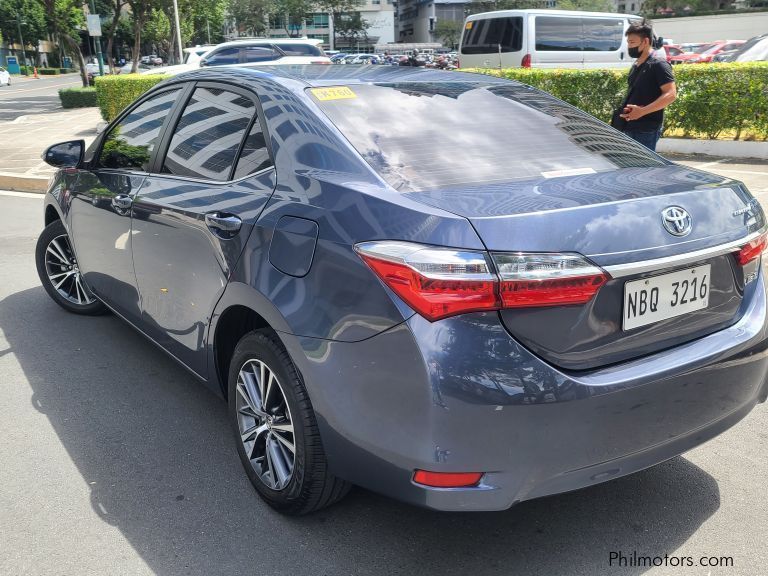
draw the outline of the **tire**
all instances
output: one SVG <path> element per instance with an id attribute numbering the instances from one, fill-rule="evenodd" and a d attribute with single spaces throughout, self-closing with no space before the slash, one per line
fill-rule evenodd
<path id="1" fill-rule="evenodd" d="M 316 511 L 337 502 L 347 494 L 352 485 L 329 474 L 314 412 L 304 386 L 291 359 L 272 330 L 258 330 L 245 335 L 236 346 L 230 365 L 228 381 L 229 414 L 234 428 L 240 459 L 251 482 L 263 500 L 280 512 L 291 515 L 301 515 Z M 261 402 L 262 396 L 266 398 L 266 410 Z M 293 463 L 289 463 L 293 444 Z M 290 467 L 290 477 L 284 474 Z"/>
<path id="2" fill-rule="evenodd" d="M 66 229 L 60 220 L 56 220 L 47 226 L 38 238 L 35 255 L 38 274 L 44 288 L 51 298 L 60 306 L 70 312 L 83 315 L 99 315 L 107 312 L 106 306 L 96 298 L 87 286 L 79 271 L 77 264 Z"/>

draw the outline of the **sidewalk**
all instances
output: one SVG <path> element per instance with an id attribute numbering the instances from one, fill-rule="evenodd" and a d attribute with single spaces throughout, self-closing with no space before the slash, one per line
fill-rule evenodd
<path id="1" fill-rule="evenodd" d="M 22 116 L 12 121 L 0 123 L 0 189 L 39 192 L 44 192 L 49 178 L 55 172 L 54 168 L 44 163 L 41 158 L 43 152 L 49 145 L 69 140 L 84 139 L 87 146 L 96 136 L 96 126 L 102 120 L 97 108 L 79 108 L 48 113 Z"/>

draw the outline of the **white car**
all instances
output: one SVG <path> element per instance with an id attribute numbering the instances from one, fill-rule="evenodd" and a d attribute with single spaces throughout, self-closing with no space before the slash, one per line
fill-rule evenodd
<path id="1" fill-rule="evenodd" d="M 200 60 L 205 54 L 217 46 L 215 45 L 197 45 L 199 46 L 185 48 L 183 49 L 184 57 L 183 63 L 191 65 L 199 64 Z"/>
<path id="2" fill-rule="evenodd" d="M 116 71 L 117 74 L 130 74 L 134 63 L 130 61 L 125 64 L 117 68 Z M 147 71 L 151 71 L 155 70 L 148 65 L 143 63 L 139 63 L 137 73 L 146 73 Z"/>
<path id="3" fill-rule="evenodd" d="M 1 67 L 0 68 L 0 85 L 5 85 L 10 86 L 11 82 L 11 78 L 9 73 L 5 68 Z"/>
<path id="4" fill-rule="evenodd" d="M 203 56 L 200 61 L 201 66 L 260 64 L 268 65 L 277 64 L 331 64 L 331 60 L 326 56 L 321 47 L 322 41 L 318 39 L 300 38 L 281 39 L 275 38 L 263 38 L 259 39 L 243 39 L 219 44 Z"/>

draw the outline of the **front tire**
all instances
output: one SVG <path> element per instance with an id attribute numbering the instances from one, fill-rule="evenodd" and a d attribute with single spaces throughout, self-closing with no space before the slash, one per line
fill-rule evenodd
<path id="1" fill-rule="evenodd" d="M 38 239 L 36 250 L 36 264 L 39 277 L 47 293 L 58 305 L 70 312 L 83 315 L 97 315 L 104 314 L 107 310 L 104 304 L 95 297 L 86 284 L 80 272 L 68 234 L 61 220 L 56 220 L 45 228 Z"/>
<path id="2" fill-rule="evenodd" d="M 286 514 L 299 515 L 310 513 L 330 505 L 344 497 L 352 486 L 329 473 L 314 413 L 305 388 L 293 363 L 274 332 L 270 330 L 258 330 L 245 335 L 236 346 L 230 366 L 228 386 L 229 412 L 237 437 L 238 454 L 249 478 L 261 497 L 272 507 Z"/>

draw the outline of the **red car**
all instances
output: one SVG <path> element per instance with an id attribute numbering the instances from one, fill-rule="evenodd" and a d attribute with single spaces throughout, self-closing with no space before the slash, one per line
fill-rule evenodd
<path id="1" fill-rule="evenodd" d="M 688 63 L 707 63 L 712 62 L 714 56 L 723 52 L 737 49 L 746 42 L 743 40 L 732 40 L 725 43 L 714 46 L 710 48 L 696 58 L 689 60 Z"/>
<path id="2" fill-rule="evenodd" d="M 672 57 L 683 55 L 684 53 L 682 49 L 678 45 L 663 45 L 663 49 L 666 55 L 667 62 L 670 62 Z M 660 53 L 660 50 L 657 50 L 657 53 Z"/>

